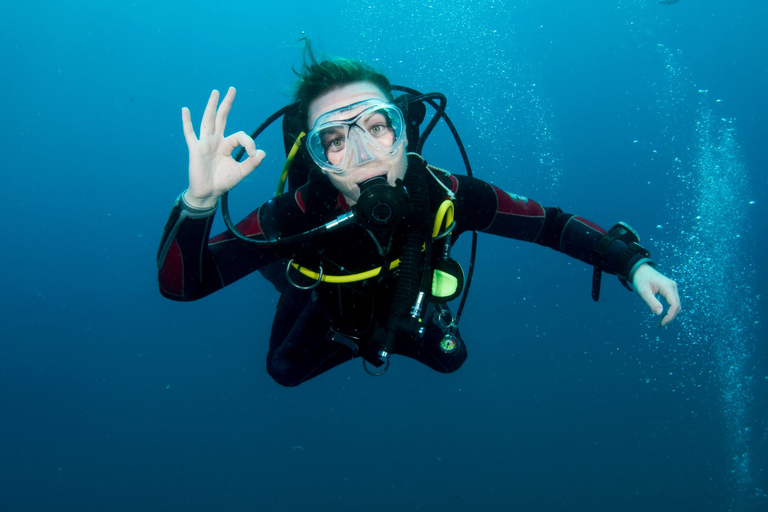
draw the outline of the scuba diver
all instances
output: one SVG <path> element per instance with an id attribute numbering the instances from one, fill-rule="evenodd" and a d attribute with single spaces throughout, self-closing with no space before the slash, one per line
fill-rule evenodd
<path id="1" fill-rule="evenodd" d="M 266 154 L 257 148 L 253 137 L 241 131 L 225 136 L 225 127 L 236 93 L 231 87 L 219 106 L 219 92 L 211 92 L 197 136 L 187 107 L 182 109 L 183 130 L 189 151 L 189 187 L 176 199 L 158 251 L 159 285 L 162 296 L 179 301 L 198 300 L 258 270 L 280 291 L 267 354 L 267 371 L 278 384 L 293 387 L 351 359 L 361 358 L 367 372 L 377 376 L 388 369 L 392 353 L 410 357 L 441 373 L 457 371 L 468 355 L 457 326 L 470 284 L 459 264 L 450 258 L 450 249 L 461 234 L 481 232 L 543 245 L 594 266 L 592 296 L 598 300 L 602 273 L 616 274 L 623 285 L 637 293 L 657 316 L 664 310 L 656 295 L 662 295 L 670 306 L 659 324 L 668 325 L 681 309 L 676 283 L 655 270 L 650 255 L 631 228 L 622 222 L 607 231 L 590 221 L 502 190 L 472 176 L 456 175 L 427 163 L 420 153 L 419 127 L 426 109 L 411 95 L 394 97 L 389 79 L 363 62 L 338 58 L 318 61 L 308 47 L 297 85 L 294 103 L 283 119 L 290 188 L 256 209 L 235 226 L 229 220 L 225 204 L 227 193 L 261 164 Z M 220 199 L 229 230 L 211 238 L 211 227 Z M 447 305 L 464 291 L 464 299 L 455 315 Z M 239 148 L 248 155 L 243 161 L 231 154 Z"/>

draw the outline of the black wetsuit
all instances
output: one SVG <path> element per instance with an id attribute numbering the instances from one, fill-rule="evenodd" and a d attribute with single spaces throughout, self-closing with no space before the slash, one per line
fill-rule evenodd
<path id="1" fill-rule="evenodd" d="M 404 234 L 396 231 L 392 238 L 392 249 L 384 256 L 369 232 L 357 225 L 331 231 L 300 246 L 283 247 L 249 244 L 226 232 L 209 239 L 215 209 L 200 211 L 186 205 L 180 196 L 167 223 L 158 258 L 160 291 L 167 298 L 181 301 L 196 300 L 216 291 L 257 270 L 261 270 L 275 285 L 281 293 L 272 329 L 267 364 L 268 372 L 278 383 L 288 386 L 296 385 L 361 354 L 357 349 L 364 347 L 376 324 L 385 321 L 392 288 L 397 272 L 383 272 L 379 277 L 351 284 L 321 284 L 313 291 L 298 289 L 288 284 L 284 276 L 287 260 L 292 259 L 309 268 L 317 269 L 321 264 L 326 274 L 354 274 L 385 265 L 397 257 Z M 432 217 L 450 189 L 454 196 L 455 222 L 452 241 L 466 231 L 477 231 L 544 245 L 591 265 L 595 263 L 594 249 L 606 231 L 587 220 L 503 191 L 481 180 L 449 174 L 428 166 L 419 156 L 410 154 L 407 173 L 419 173 L 424 175 Z M 240 232 L 252 239 L 271 240 L 305 232 L 329 221 L 350 210 L 342 195 L 321 176 L 288 194 L 276 197 L 252 213 L 238 224 Z M 467 353 L 463 341 L 453 353 L 441 350 L 437 341 L 441 334 L 437 326 L 425 317 L 426 334 L 422 340 L 407 339 L 399 341 L 389 352 L 411 357 L 440 372 L 453 372 L 463 364 Z M 616 239 L 604 253 L 601 269 L 627 279 L 644 259 L 639 254 L 629 261 L 618 262 L 626 244 Z M 296 281 L 306 285 L 310 281 L 297 274 Z"/>

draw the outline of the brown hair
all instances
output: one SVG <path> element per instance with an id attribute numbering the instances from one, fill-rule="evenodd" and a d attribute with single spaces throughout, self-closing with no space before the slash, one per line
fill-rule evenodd
<path id="1" fill-rule="evenodd" d="M 323 94 L 337 87 L 356 82 L 370 82 L 380 89 L 390 102 L 392 98 L 391 85 L 385 75 L 375 70 L 372 66 L 360 61 L 342 58 L 333 58 L 317 61 L 308 38 L 303 38 L 304 46 L 302 68 L 293 72 L 300 78 L 295 85 L 294 97 L 299 104 L 299 115 L 306 130 L 308 121 L 307 116 L 310 103 Z"/>

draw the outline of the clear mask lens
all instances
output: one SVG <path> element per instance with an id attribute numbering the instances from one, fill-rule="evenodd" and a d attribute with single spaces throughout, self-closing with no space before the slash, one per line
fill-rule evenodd
<path id="1" fill-rule="evenodd" d="M 362 101 L 322 115 L 307 136 L 307 148 L 311 156 L 318 166 L 329 172 L 341 173 L 352 167 L 364 164 L 395 153 L 403 142 L 405 134 L 405 125 L 402 113 L 396 106 L 376 99 Z M 353 117 L 345 117 L 348 111 L 358 113 Z"/>

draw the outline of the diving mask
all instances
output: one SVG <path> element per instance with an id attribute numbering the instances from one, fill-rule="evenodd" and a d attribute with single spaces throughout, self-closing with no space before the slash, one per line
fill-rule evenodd
<path id="1" fill-rule="evenodd" d="M 306 146 L 310 155 L 317 165 L 328 172 L 342 173 L 354 166 L 361 165 L 395 153 L 403 144 L 405 137 L 405 124 L 403 115 L 399 108 L 392 104 L 379 99 L 367 99 L 323 114 L 316 121 L 306 138 Z M 345 117 L 351 112 L 358 112 L 352 117 Z"/>

